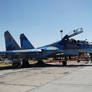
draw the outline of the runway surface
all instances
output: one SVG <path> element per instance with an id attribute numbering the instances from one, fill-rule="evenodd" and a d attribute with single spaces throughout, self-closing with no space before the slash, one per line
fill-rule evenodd
<path id="1" fill-rule="evenodd" d="M 87 64 L 86 65 L 82 63 L 76 64 L 75 66 L 75 62 L 74 64 L 69 64 L 68 66 L 64 67 L 61 66 L 63 65 L 57 64 L 49 66 L 41 67 L 33 67 L 21 69 L 1 69 L 0 72 L 0 92 L 44 92 L 42 91 L 47 92 L 47 91 L 50 92 L 57 92 L 52 90 L 50 90 L 50 88 L 52 89 L 56 87 L 57 91 L 58 92 L 64 92 L 60 89 L 59 91 L 59 88 L 58 87 L 62 88 L 65 87 L 65 89 L 69 86 L 69 82 L 67 82 L 67 78 L 70 79 L 68 78 L 72 79 L 72 74 L 74 73 L 76 74 L 75 78 L 79 76 L 75 73 L 77 72 L 77 73 L 83 69 L 87 71 L 88 67 L 91 68 L 90 71 L 92 70 L 91 65 Z M 77 84 L 73 82 L 73 84 L 77 85 L 78 87 L 78 82 Z M 70 87 L 72 86 L 70 83 Z M 46 90 L 46 86 L 48 87 Z M 86 76 L 82 77 L 85 78 L 85 77 Z M 70 92 L 72 91 L 67 91 Z M 81 74 L 80 72 L 79 74 Z M 88 75 L 90 75 L 89 73 Z M 64 81 L 65 79 L 65 83 Z M 80 85 L 82 85 L 81 83 Z M 89 83 L 88 85 L 90 85 Z M 86 86 L 85 84 L 84 86 Z M 72 80 L 71 81 L 72 83 Z"/>
<path id="2" fill-rule="evenodd" d="M 40 87 L 37 89 L 32 90 L 29 92 L 92 92 L 92 67 L 86 67 L 76 72 L 74 72 L 70 74 L 69 75 L 62 78 L 56 80 L 50 83 L 45 85 L 45 86 Z"/>

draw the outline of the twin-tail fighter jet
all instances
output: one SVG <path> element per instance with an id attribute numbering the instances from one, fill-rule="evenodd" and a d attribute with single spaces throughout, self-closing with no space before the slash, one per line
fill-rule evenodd
<path id="1" fill-rule="evenodd" d="M 65 57 L 65 59 L 62 63 L 64 66 L 67 65 L 67 56 L 76 55 L 80 55 L 80 53 L 89 53 L 92 59 L 92 44 L 91 44 L 86 41 L 82 41 L 73 39 L 70 37 L 73 37 L 83 32 L 83 30 L 84 29 L 80 28 L 72 31 L 74 32 L 69 35 L 65 35 L 61 40 L 56 42 L 49 45 L 44 46 L 36 48 L 32 45 L 32 44 L 27 38 L 24 34 L 22 34 L 20 35 L 20 39 L 21 47 L 20 47 L 9 32 L 10 31 L 6 31 L 4 34 L 5 40 L 6 51 L 2 51 L 0 52 L 0 56 L 3 57 L 3 55 L 6 59 L 7 58 L 12 61 L 12 66 L 15 67 L 23 66 L 24 67 L 28 67 L 29 65 L 28 59 L 29 60 L 34 60 L 38 61 L 38 64 L 44 64 L 43 61 L 43 59 L 53 58 L 59 54 L 63 54 L 63 57 Z M 62 57 L 62 55 L 59 55 L 59 57 Z"/>

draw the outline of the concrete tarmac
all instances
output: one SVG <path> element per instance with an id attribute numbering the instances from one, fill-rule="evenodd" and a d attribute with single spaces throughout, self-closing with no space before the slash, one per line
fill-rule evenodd
<path id="1" fill-rule="evenodd" d="M 92 92 L 92 66 L 88 66 L 72 73 L 67 75 L 67 76 L 60 78 L 45 85 L 35 89 L 28 91 L 31 92 Z"/>
<path id="2" fill-rule="evenodd" d="M 54 92 L 64 92 L 68 91 L 69 92 L 77 92 L 75 91 L 79 92 L 79 90 L 83 90 L 87 92 L 91 92 L 89 91 L 92 90 L 91 86 L 91 82 L 92 74 L 91 75 L 92 68 L 92 64 L 85 64 L 85 62 L 84 61 L 79 63 L 73 61 L 72 63 L 72 61 L 67 63 L 69 64 L 65 67 L 63 67 L 61 63 L 51 63 L 51 66 L 49 63 L 49 67 L 47 64 L 45 67 L 40 67 L 36 66 L 22 69 L 13 69 L 10 67 L 7 68 L 7 67 L 0 68 L 0 92 L 44 92 L 42 91 L 47 92 L 47 91 L 49 92 L 53 91 Z M 84 89 L 86 88 L 87 90 Z"/>

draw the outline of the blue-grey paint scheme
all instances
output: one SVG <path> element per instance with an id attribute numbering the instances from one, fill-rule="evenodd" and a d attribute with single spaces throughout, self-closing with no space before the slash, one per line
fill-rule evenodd
<path id="1" fill-rule="evenodd" d="M 34 49 L 35 48 L 32 44 L 27 38 L 24 34 L 21 34 L 20 36 L 20 40 L 21 48 L 24 49 Z"/>
<path id="2" fill-rule="evenodd" d="M 0 55 L 7 55 L 14 56 L 16 55 L 20 57 L 21 58 L 25 58 L 23 57 L 27 58 L 39 60 L 40 59 L 44 59 L 50 57 L 52 57 L 58 53 L 64 53 L 64 55 L 77 55 L 81 52 L 85 52 L 92 53 L 92 44 L 87 43 L 89 42 L 83 41 L 77 41 L 69 38 L 71 37 L 69 35 L 65 35 L 62 40 L 56 42 L 49 45 L 44 46 L 37 48 L 33 48 L 35 47 L 31 44 L 30 43 L 28 39 L 24 36 L 24 34 L 21 35 L 21 40 L 22 48 L 20 48 L 13 38 L 8 31 L 6 32 L 5 33 L 5 37 L 6 47 L 6 51 L 4 52 L 0 52 Z M 73 34 L 75 35 L 70 35 L 72 36 L 79 35 L 77 34 Z M 80 31 L 79 33 L 81 33 Z"/>

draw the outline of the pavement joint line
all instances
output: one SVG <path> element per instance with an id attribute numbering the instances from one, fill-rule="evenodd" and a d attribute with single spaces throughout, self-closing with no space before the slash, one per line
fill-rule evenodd
<path id="1" fill-rule="evenodd" d="M 19 86 L 30 86 L 39 87 L 35 85 L 30 85 L 20 84 L 16 84 L 8 83 L 0 82 L 0 85 L 8 85 Z"/>
<path id="2" fill-rule="evenodd" d="M 13 71 L 9 73 L 0 74 L 0 78 L 5 77 L 7 76 L 5 75 L 14 74 L 15 74 L 19 72 L 24 72 L 24 70 L 19 70 L 21 71 Z M 26 72 L 26 71 L 25 70 L 25 72 Z"/>
<path id="3" fill-rule="evenodd" d="M 58 80 L 60 77 L 59 78 L 51 80 L 44 84 L 42 84 L 39 86 L 35 88 L 30 89 L 27 91 L 25 92 L 29 92 L 35 89 L 39 88 L 48 84 L 52 82 L 53 81 Z"/>
<path id="4" fill-rule="evenodd" d="M 15 73 L 15 74 L 19 72 L 25 72 L 30 71 L 30 69 L 29 67 L 26 71 L 26 69 L 17 70 L 17 68 L 14 72 L 14 69 L 12 72 L 8 73 L 0 74 L 0 78 L 1 76 L 5 77 L 7 75 Z M 31 68 L 33 70 L 35 68 Z M 38 69 L 37 68 L 37 70 L 38 70 Z"/>
<path id="5" fill-rule="evenodd" d="M 71 83 L 73 84 L 69 83 L 64 84 L 66 83 L 53 83 L 51 84 L 57 85 L 61 85 L 74 86 L 92 86 L 91 84 L 83 84 L 73 83 L 75 84 Z"/>

